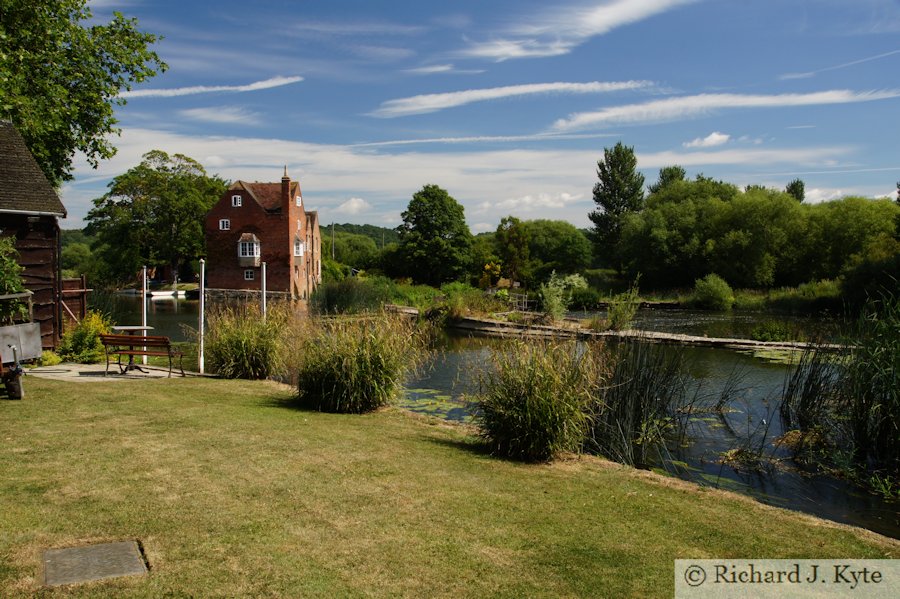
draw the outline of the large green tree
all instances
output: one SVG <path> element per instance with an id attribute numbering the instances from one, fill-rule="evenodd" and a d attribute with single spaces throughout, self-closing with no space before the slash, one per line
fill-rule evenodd
<path id="1" fill-rule="evenodd" d="M 590 266 L 592 256 L 591 245 L 586 236 L 572 224 L 565 221 L 538 219 L 523 222 L 524 236 L 528 241 L 529 260 L 526 272 L 530 275 L 525 281 L 529 287 L 536 287 L 539 283 L 547 281 L 553 271 L 559 274 L 569 274 L 578 273 Z"/>
<path id="2" fill-rule="evenodd" d="M 458 280 L 465 275 L 471 262 L 471 250 L 473 239 L 465 220 L 463 207 L 443 189 L 430 183 L 415 193 L 406 210 L 402 214 L 403 221 L 398 230 L 400 238 L 400 250 L 407 274 L 417 282 L 436 285 L 449 281 Z"/>
<path id="3" fill-rule="evenodd" d="M 85 0 L 0 0 L 0 117 L 10 119 L 20 132 L 48 179 L 55 184 L 71 177 L 71 163 L 75 151 L 83 152 L 93 166 L 115 154 L 115 149 L 107 137 L 117 132 L 114 106 L 126 103 L 119 93 L 166 69 L 166 65 L 148 47 L 157 40 L 156 36 L 138 31 L 136 21 L 117 13 L 108 24 L 91 24 L 92 14 Z"/>
<path id="4" fill-rule="evenodd" d="M 88 213 L 86 233 L 96 236 L 95 248 L 108 267 L 112 282 L 127 280 L 144 265 L 169 265 L 177 272 L 184 263 L 202 253 L 204 245 L 203 223 L 206 214 L 227 187 L 226 181 L 216 176 L 208 176 L 204 168 L 196 161 L 179 153 L 171 156 L 157 149 L 144 155 L 141 164 L 110 181 L 108 193 L 93 201 L 95 207 Z"/>
<path id="5" fill-rule="evenodd" d="M 509 216 L 501 219 L 494 237 L 494 243 L 502 265 L 502 274 L 514 282 L 522 282 L 528 278 L 528 266 L 530 254 L 528 229 L 517 217 Z"/>
<path id="6" fill-rule="evenodd" d="M 604 148 L 604 158 L 597 162 L 598 181 L 593 188 L 593 198 L 598 208 L 589 214 L 590 219 L 594 224 L 598 256 L 603 262 L 621 270 L 621 258 L 618 247 L 623 223 L 626 215 L 642 210 L 644 199 L 644 177 L 636 171 L 637 160 L 632 147 L 628 147 L 619 142 L 612 148 Z"/>

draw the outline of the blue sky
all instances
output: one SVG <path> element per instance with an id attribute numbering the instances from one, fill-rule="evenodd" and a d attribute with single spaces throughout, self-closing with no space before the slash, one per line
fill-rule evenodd
<path id="1" fill-rule="evenodd" d="M 279 181 L 285 165 L 302 187 L 306 208 L 319 210 L 322 223 L 351 222 L 395 227 L 412 194 L 430 182 L 446 188 L 463 206 L 472 232 L 493 230 L 502 217 L 562 219 L 587 228 L 598 158 L 619 140 L 634 148 L 648 185 L 663 166 L 679 164 L 692 176 L 699 173 L 735 183 L 781 187 L 797 176 L 805 182 L 809 202 L 851 195 L 891 196 L 900 177 L 900 11 L 898 0 L 514 0 L 435 2 L 345 0 L 315 1 L 90 1 L 96 16 L 104 20 L 114 9 L 138 18 L 141 29 L 165 37 L 154 47 L 171 69 L 127 93 L 128 104 L 117 111 L 122 131 L 118 155 L 95 170 L 76 158 L 75 180 L 64 185 L 61 194 L 70 215 L 63 228 L 80 227 L 93 199 L 103 194 L 110 179 L 139 163 L 142 154 L 156 148 L 199 160 L 210 172 L 231 180 Z"/>

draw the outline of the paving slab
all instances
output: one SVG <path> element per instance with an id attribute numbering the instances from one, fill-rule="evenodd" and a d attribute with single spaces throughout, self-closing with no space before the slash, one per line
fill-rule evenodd
<path id="1" fill-rule="evenodd" d="M 147 568 L 139 547 L 136 541 L 124 541 L 76 547 L 46 550 L 43 555 L 44 575 L 44 583 L 48 586 L 57 586 L 75 584 L 117 577 L 147 574 Z"/>

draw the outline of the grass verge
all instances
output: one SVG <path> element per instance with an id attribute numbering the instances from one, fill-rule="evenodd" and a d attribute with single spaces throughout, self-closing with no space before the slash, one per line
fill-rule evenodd
<path id="1" fill-rule="evenodd" d="M 548 465 L 527 465 L 488 457 L 473 433 L 390 409 L 356 417 L 288 409 L 293 389 L 264 381 L 176 379 L 70 383 L 29 377 L 26 400 L 0 402 L 0 596 L 33 596 L 40 580 L 41 549 L 97 541 L 140 539 L 152 568 L 148 577 L 111 580 L 63 590 L 41 589 L 43 597 L 286 596 L 577 596 L 672 597 L 674 559 L 695 557 L 864 558 L 900 557 L 900 542 L 755 503 L 751 500 L 585 457 Z"/>

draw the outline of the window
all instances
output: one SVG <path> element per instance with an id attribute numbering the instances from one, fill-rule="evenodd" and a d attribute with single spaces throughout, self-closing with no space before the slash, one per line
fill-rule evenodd
<path id="1" fill-rule="evenodd" d="M 219 230 L 226 231 L 230 230 L 230 220 L 228 219 L 220 219 L 219 222 Z"/>
<path id="2" fill-rule="evenodd" d="M 302 205 L 302 199 L 301 195 L 298 194 L 296 197 L 296 205 L 297 207 L 301 207 Z"/>
<path id="3" fill-rule="evenodd" d="M 238 255 L 242 258 L 251 258 L 260 257 L 260 243 L 257 241 L 240 241 Z"/>
<path id="4" fill-rule="evenodd" d="M 232 198 L 232 206 L 235 207 L 241 207 L 242 205 L 242 196 L 240 195 L 233 195 Z"/>
<path id="5" fill-rule="evenodd" d="M 300 231 L 301 229 L 301 221 L 299 218 L 297 221 L 297 230 Z"/>
<path id="6" fill-rule="evenodd" d="M 252 281 L 255 280 L 255 271 L 252 269 L 248 269 L 244 270 L 244 280 L 248 281 Z"/>
<path id="7" fill-rule="evenodd" d="M 298 256 L 302 257 L 304 254 L 304 246 L 303 242 L 299 239 L 295 237 L 294 244 L 294 256 Z"/>

